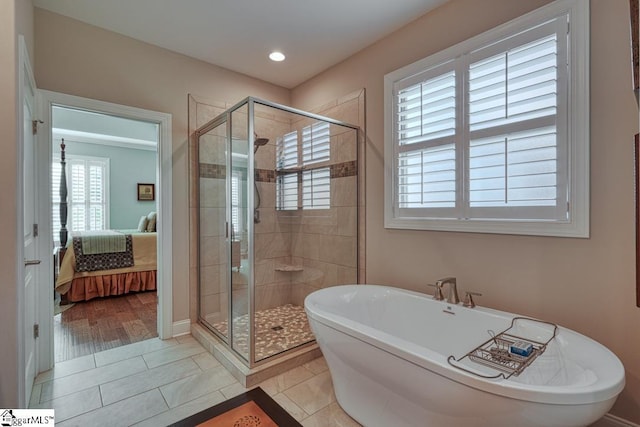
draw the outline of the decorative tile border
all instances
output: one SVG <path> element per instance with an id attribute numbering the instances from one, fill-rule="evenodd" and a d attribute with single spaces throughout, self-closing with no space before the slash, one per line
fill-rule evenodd
<path id="1" fill-rule="evenodd" d="M 217 164 L 199 163 L 199 174 L 201 178 L 205 178 L 224 179 L 226 178 L 226 166 Z"/>
<path id="2" fill-rule="evenodd" d="M 352 176 L 356 176 L 358 171 L 357 165 L 357 161 L 353 160 L 355 161 L 350 161 L 337 164 L 331 166 L 330 174 L 331 178 L 339 178 Z"/>
<path id="3" fill-rule="evenodd" d="M 255 180 L 258 182 L 262 182 L 275 183 L 276 181 L 276 171 L 268 169 L 256 169 L 255 174 Z"/>
<path id="4" fill-rule="evenodd" d="M 217 164 L 200 163 L 199 166 L 200 171 L 199 175 L 201 178 L 226 179 L 226 166 Z M 267 182 L 276 183 L 276 173 L 274 170 L 262 169 L 256 169 L 256 182 Z"/>
<path id="5" fill-rule="evenodd" d="M 338 178 L 356 176 L 358 172 L 357 161 L 354 160 L 331 165 L 330 166 L 330 178 Z M 256 172 L 256 181 L 261 182 L 276 182 L 277 171 L 262 169 L 258 169 Z M 312 170 L 312 168 L 308 168 L 307 170 Z"/>

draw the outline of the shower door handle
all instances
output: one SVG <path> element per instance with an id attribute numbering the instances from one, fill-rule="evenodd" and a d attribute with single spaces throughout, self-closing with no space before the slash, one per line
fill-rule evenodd
<path id="1" fill-rule="evenodd" d="M 229 221 L 225 222 L 225 238 L 229 239 L 229 224 L 228 222 Z"/>

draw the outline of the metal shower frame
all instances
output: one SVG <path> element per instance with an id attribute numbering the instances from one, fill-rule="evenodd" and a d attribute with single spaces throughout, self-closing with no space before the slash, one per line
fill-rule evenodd
<path id="1" fill-rule="evenodd" d="M 256 136 L 255 129 L 255 103 L 282 111 L 321 121 L 351 129 L 356 132 L 356 163 L 360 165 L 360 152 L 359 148 L 361 133 L 361 129 L 357 126 L 327 117 L 254 97 L 247 97 L 240 101 L 199 128 L 194 133 L 199 148 L 200 137 L 215 128 L 225 123 L 226 127 L 225 145 L 227 153 L 231 153 L 232 131 L 232 113 L 247 105 L 248 158 L 247 163 L 248 170 L 247 179 L 247 188 L 255 188 L 255 152 L 252 148 L 255 143 Z M 279 357 L 313 344 L 312 341 L 275 354 L 259 361 L 255 360 L 254 330 L 255 314 L 255 274 L 254 269 L 255 255 L 254 251 L 255 225 L 253 220 L 248 220 L 248 258 L 250 267 L 248 281 L 248 300 L 247 304 L 249 317 L 248 331 L 249 337 L 249 350 L 248 359 L 233 347 L 233 326 L 232 322 L 233 310 L 232 274 L 227 274 L 228 301 L 227 326 L 227 338 L 201 318 L 199 298 L 200 292 L 200 256 L 198 255 L 197 264 L 198 302 L 197 313 L 198 321 L 225 343 L 230 351 L 234 354 L 250 369 L 268 362 L 272 361 L 274 357 Z M 359 282 L 360 264 L 359 248 L 360 236 L 360 190 L 359 179 L 356 179 L 356 249 L 356 281 Z M 231 168 L 226 166 L 225 179 L 225 214 L 228 218 L 231 204 Z M 254 191 L 247 191 L 247 210 L 251 212 L 255 205 L 255 195 Z M 231 243 L 229 240 L 226 245 L 228 271 L 231 272 Z M 200 181 L 199 174 L 196 180 L 196 196 L 200 207 Z M 231 236 L 231 221 L 226 220 L 226 236 Z M 200 209 L 196 209 L 196 217 L 198 230 L 200 226 Z M 199 170 L 199 149 L 195 149 L 196 166 Z M 225 165 L 231 165 L 229 154 L 225 158 Z M 197 244 L 200 249 L 200 235 L 199 230 L 197 236 Z M 360 171 L 358 166 L 358 176 Z"/>

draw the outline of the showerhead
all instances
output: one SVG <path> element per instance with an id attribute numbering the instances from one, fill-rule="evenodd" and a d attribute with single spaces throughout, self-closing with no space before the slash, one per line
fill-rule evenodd
<path id="1" fill-rule="evenodd" d="M 258 148 L 265 145 L 269 142 L 269 139 L 267 138 L 260 138 L 255 135 L 254 142 L 254 153 L 257 152 Z"/>

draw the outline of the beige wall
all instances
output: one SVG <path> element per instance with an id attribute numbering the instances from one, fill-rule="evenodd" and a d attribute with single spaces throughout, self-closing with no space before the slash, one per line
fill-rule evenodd
<path id="1" fill-rule="evenodd" d="M 15 141 L 15 25 L 26 31 L 28 47 L 35 45 L 35 74 L 40 88 L 171 113 L 173 117 L 174 252 L 188 253 L 187 116 L 187 92 L 230 102 L 252 95 L 308 109 L 364 87 L 367 91 L 367 278 L 370 283 L 388 284 L 423 291 L 426 283 L 451 273 L 459 278 L 460 288 L 484 292 L 479 304 L 552 320 L 591 336 L 615 351 L 627 368 L 627 386 L 612 412 L 635 422 L 640 422 L 640 310 L 635 305 L 632 135 L 638 131 L 638 112 L 630 87 L 629 34 L 627 0 L 592 0 L 591 59 L 591 129 L 591 239 L 570 239 L 389 230 L 383 228 L 383 75 L 547 3 L 549 0 L 453 0 L 292 91 L 277 87 L 41 10 L 35 10 L 35 39 L 29 37 L 29 13 L 22 0 L 0 1 L 0 92 L 4 101 L 0 106 L 0 127 L 5 141 Z M 9 233 L 0 257 L 2 272 L 0 321 L 11 326 L 15 318 L 15 237 Z M 12 346 L 3 345 L 0 354 L 4 364 L 0 374 L 0 406 L 10 407 L 16 403 L 16 354 Z M 174 262 L 174 321 L 188 318 L 188 259 L 176 255 Z M 15 200 L 16 144 L 7 144 L 0 159 L 0 175 L 6 200 Z M 6 230 L 16 229 L 15 211 L 0 209 L 0 222 Z M 15 330 L 0 327 L 0 342 L 16 342 Z"/>
<path id="2" fill-rule="evenodd" d="M 189 319 L 188 257 L 180 256 L 189 252 L 188 151 L 187 137 L 188 133 L 187 94 L 192 93 L 215 99 L 234 103 L 249 95 L 260 97 L 284 104 L 289 104 L 289 91 L 218 67 L 107 31 L 41 9 L 35 8 L 36 81 L 39 88 L 173 114 L 173 249 L 174 253 L 173 270 L 173 321 Z"/>
<path id="3" fill-rule="evenodd" d="M 15 0 L 16 12 L 16 27 L 17 33 L 23 35 L 25 39 L 25 43 L 29 54 L 29 59 L 32 67 L 35 67 L 34 34 L 34 11 L 32 3 L 32 0 Z"/>
<path id="4" fill-rule="evenodd" d="M 383 78 L 387 73 L 489 29 L 544 4 L 547 0 L 514 1 L 510 0 L 453 0 L 293 90 L 292 101 L 295 107 L 309 108 L 362 87 L 367 90 L 367 246 L 367 282 L 392 285 L 426 292 L 426 284 L 447 275 L 457 276 L 460 289 L 483 292 L 477 301 L 482 305 L 546 319 L 579 331 L 605 344 L 621 358 L 627 371 L 627 384 L 612 413 L 640 423 L 640 308 L 635 308 L 633 164 L 632 139 L 638 128 L 638 110 L 631 88 L 628 0 L 591 0 L 591 239 L 578 239 L 397 230 L 388 230 L 383 227 Z"/>
<path id="5" fill-rule="evenodd" d="M 0 371 L 0 407 L 13 407 L 17 402 L 17 332 L 15 327 L 16 321 L 16 284 L 17 276 L 16 267 L 17 259 L 15 250 L 17 243 L 17 213 L 15 209 L 0 209 L 0 222 L 6 233 L 0 253 L 0 269 L 3 273 L 0 285 L 0 301 L 3 301 L 0 312 L 0 322 L 8 327 L 0 328 L 0 342 L 12 345 L 0 345 L 0 359 L 5 363 Z M 15 7 L 14 1 L 1 1 L 0 6 L 0 97 L 3 101 L 0 105 L 0 127 L 3 131 L 3 154 L 0 158 L 0 179 L 2 183 L 4 200 L 16 200 L 17 193 L 16 168 L 17 151 L 16 104 L 16 50 L 17 42 L 16 38 Z M 7 206 L 14 206 L 12 202 Z"/>

